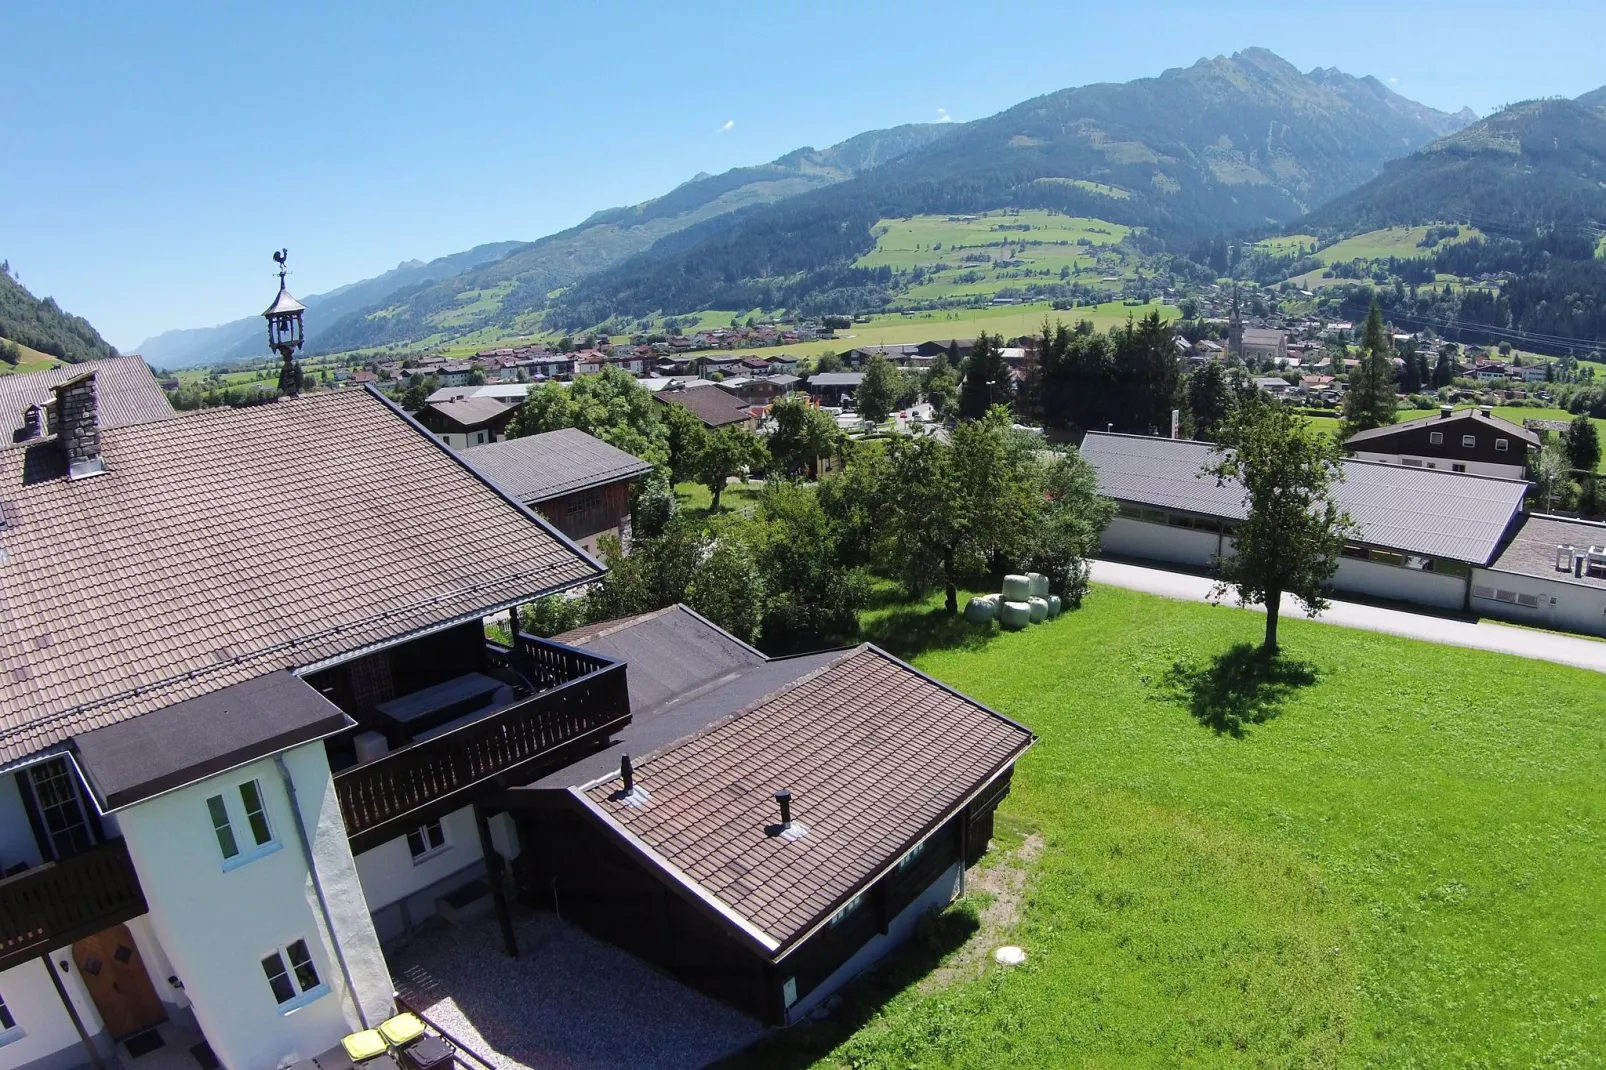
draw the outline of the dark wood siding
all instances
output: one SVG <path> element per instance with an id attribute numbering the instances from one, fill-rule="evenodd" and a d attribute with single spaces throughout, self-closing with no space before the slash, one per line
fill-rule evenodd
<path id="1" fill-rule="evenodd" d="M 1436 420 L 1422 427 L 1408 429 L 1355 444 L 1354 449 L 1359 452 L 1394 454 L 1442 459 L 1441 467 L 1448 468 L 1450 463 L 1474 462 L 1522 466 L 1526 464 L 1527 444 L 1518 436 L 1463 418 Z M 1474 445 L 1468 448 L 1462 444 L 1463 436 L 1473 436 Z M 1431 442 L 1431 436 L 1436 433 L 1443 435 L 1442 443 Z M 1502 440 L 1507 444 L 1503 451 L 1495 443 Z"/>
<path id="2" fill-rule="evenodd" d="M 620 526 L 630 515 L 630 482 L 625 480 L 605 485 L 599 488 L 591 488 L 541 502 L 533 507 L 570 539 L 585 538 Z"/>

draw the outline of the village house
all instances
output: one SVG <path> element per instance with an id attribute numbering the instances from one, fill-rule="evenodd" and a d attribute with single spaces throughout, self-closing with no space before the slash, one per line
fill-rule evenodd
<path id="1" fill-rule="evenodd" d="M 1522 480 L 1526 475 L 1530 451 L 1537 451 L 1541 444 L 1537 433 L 1495 416 L 1489 406 L 1456 410 L 1446 404 L 1436 415 L 1359 432 L 1344 442 L 1344 448 L 1360 460 Z"/>
<path id="2" fill-rule="evenodd" d="M 810 375 L 805 384 L 805 390 L 822 405 L 838 406 L 860 386 L 864 377 L 863 372 L 817 372 Z"/>
<path id="3" fill-rule="evenodd" d="M 518 407 L 492 397 L 478 396 L 463 396 L 445 400 L 428 402 L 418 416 L 419 422 L 454 450 L 499 441 Z"/>
<path id="4" fill-rule="evenodd" d="M 789 392 L 800 381 L 797 376 L 783 375 L 774 375 L 761 378 L 734 378 L 721 381 L 716 386 L 742 401 L 746 405 L 768 406 L 777 398 Z"/>
<path id="5" fill-rule="evenodd" d="M 511 496 L 542 515 L 585 552 L 596 557 L 602 537 L 617 537 L 623 550 L 628 551 L 631 534 L 631 486 L 653 469 L 651 465 L 578 429 L 568 428 L 464 449 L 464 461 Z"/>
<path id="6" fill-rule="evenodd" d="M 474 363 L 463 361 L 439 364 L 434 370 L 438 383 L 442 386 L 458 386 L 469 385 L 475 373 L 480 370 Z"/>
<path id="7" fill-rule="evenodd" d="M 657 402 L 682 406 L 695 415 L 711 430 L 727 426 L 742 426 L 752 429 L 757 422 L 750 409 L 741 401 L 722 390 L 705 387 L 691 387 L 670 385 L 652 394 Z"/>

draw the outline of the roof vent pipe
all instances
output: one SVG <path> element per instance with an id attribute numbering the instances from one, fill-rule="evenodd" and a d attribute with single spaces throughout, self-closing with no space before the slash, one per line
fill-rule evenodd
<path id="1" fill-rule="evenodd" d="M 1492 417 L 1492 406 L 1485 404 L 1479 406 L 1479 411 L 1484 417 Z"/>
<path id="2" fill-rule="evenodd" d="M 1440 418 L 1448 418 L 1452 416 L 1454 410 L 1452 405 L 1444 404 L 1446 405 L 1441 405 L 1439 410 Z"/>
<path id="3" fill-rule="evenodd" d="M 623 793 L 629 796 L 634 790 L 634 775 L 633 766 L 629 754 L 625 753 L 621 756 L 620 773 L 623 783 Z"/>
<path id="4" fill-rule="evenodd" d="M 779 806 L 780 812 L 780 826 L 783 831 L 790 830 L 793 826 L 790 813 L 791 793 L 788 788 L 782 788 L 773 794 Z"/>

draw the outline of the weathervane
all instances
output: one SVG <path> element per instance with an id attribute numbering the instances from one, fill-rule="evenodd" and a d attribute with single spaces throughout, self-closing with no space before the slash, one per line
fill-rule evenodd
<path id="1" fill-rule="evenodd" d="M 305 307 L 288 292 L 286 282 L 288 249 L 280 249 L 271 255 L 279 267 L 279 291 L 274 303 L 262 314 L 267 321 L 269 347 L 283 359 L 278 384 L 280 393 L 294 397 L 299 394 L 302 384 L 302 371 L 294 360 L 294 355 L 303 345 L 303 315 Z"/>

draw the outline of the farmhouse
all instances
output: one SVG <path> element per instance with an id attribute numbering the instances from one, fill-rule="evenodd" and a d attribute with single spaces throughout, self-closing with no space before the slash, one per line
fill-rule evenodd
<path id="1" fill-rule="evenodd" d="M 1344 442 L 1344 446 L 1360 460 L 1515 479 L 1525 478 L 1529 451 L 1540 448 L 1540 438 L 1534 431 L 1494 416 L 1490 407 L 1456 410 L 1444 405 L 1436 416 L 1361 431 Z"/>
<path id="2" fill-rule="evenodd" d="M 462 453 L 465 462 L 512 497 L 541 514 L 589 555 L 596 556 L 601 537 L 616 536 L 624 550 L 630 545 L 630 486 L 651 470 L 651 464 L 577 429 L 570 428 L 469 448 Z"/>
<path id="3" fill-rule="evenodd" d="M 703 387 L 676 387 L 672 385 L 654 393 L 654 398 L 661 403 L 682 406 L 694 414 L 710 429 L 736 425 L 752 427 L 755 422 L 753 415 L 743 402 L 722 390 Z"/>
<path id="4" fill-rule="evenodd" d="M 951 900 L 962 889 L 964 868 L 983 854 L 1016 760 L 1033 743 L 1030 731 L 919 673 L 873 646 L 771 660 L 681 606 L 659 612 L 565 634 L 558 639 L 631 666 L 632 722 L 608 749 L 511 794 L 523 841 L 552 847 L 521 858 L 521 885 L 585 928 L 772 1025 L 796 1021 L 909 935 L 922 914 Z"/>
<path id="5" fill-rule="evenodd" d="M 456 449 L 461 449 L 496 441 L 501 438 L 517 407 L 489 397 L 461 397 L 445 401 L 428 403 L 419 414 L 419 421 L 444 443 Z"/>
<path id="6" fill-rule="evenodd" d="M 1332 584 L 1334 590 L 1449 609 L 1466 609 L 1471 597 L 1472 569 L 1489 565 L 1520 522 L 1526 482 L 1361 461 L 1345 461 L 1345 478 L 1333 487 L 1333 498 L 1359 525 L 1358 535 L 1345 549 Z M 1118 514 L 1102 536 L 1105 553 L 1207 568 L 1216 557 L 1231 555 L 1233 531 L 1246 515 L 1241 486 L 1218 486 L 1215 479 L 1199 474 L 1214 457 L 1209 443 L 1140 436 L 1089 432 L 1081 451 L 1097 472 L 1101 492 L 1117 502 Z"/>

